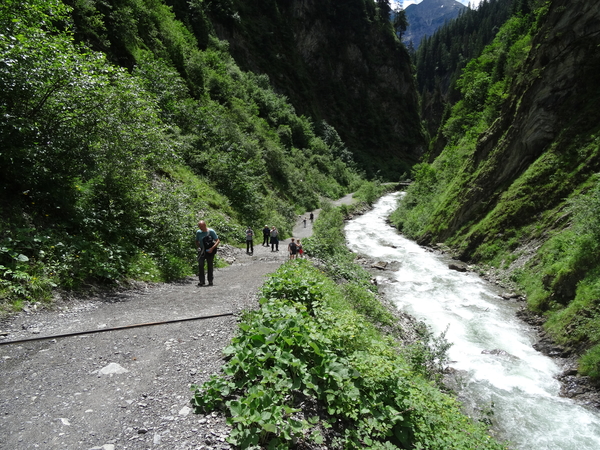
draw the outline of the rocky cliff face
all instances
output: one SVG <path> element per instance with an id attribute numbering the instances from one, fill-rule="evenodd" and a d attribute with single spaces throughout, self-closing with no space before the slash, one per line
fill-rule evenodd
<path id="1" fill-rule="evenodd" d="M 434 238 L 443 240 L 462 231 L 466 233 L 473 224 L 492 214 L 497 216 L 494 226 L 498 232 L 506 225 L 525 224 L 536 220 L 537 214 L 555 207 L 595 171 L 600 170 L 600 161 L 596 152 L 578 152 L 572 141 L 589 134 L 598 127 L 597 102 L 600 96 L 599 82 L 600 61 L 600 3 L 583 0 L 554 0 L 551 5 L 545 21 L 532 43 L 532 50 L 520 75 L 514 80 L 509 100 L 505 105 L 501 116 L 479 140 L 474 154 L 468 162 L 467 172 L 472 176 L 465 184 L 460 206 L 454 211 L 448 227 Z M 491 230 L 481 227 L 466 238 L 464 253 L 467 258 Z M 535 163 L 540 166 L 523 180 L 517 189 L 515 182 Z M 524 199 L 512 210 L 506 206 L 519 195 Z M 548 182 L 561 173 L 568 174 L 561 182 Z"/>
<path id="2" fill-rule="evenodd" d="M 229 42 L 232 54 L 243 68 L 267 74 L 279 91 L 290 98 L 298 111 L 319 121 L 324 120 L 335 127 L 362 169 L 371 174 L 378 172 L 388 178 L 395 179 L 417 161 L 425 146 L 417 108 L 418 102 L 408 54 L 395 37 L 387 16 L 383 18 L 374 1 L 349 0 L 344 2 L 324 0 L 294 0 L 266 2 L 259 6 L 240 0 L 234 4 L 240 20 L 228 23 L 215 19 L 217 34 Z"/>

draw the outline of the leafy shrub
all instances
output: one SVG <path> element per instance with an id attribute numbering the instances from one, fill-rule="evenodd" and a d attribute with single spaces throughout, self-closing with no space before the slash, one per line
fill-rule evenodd
<path id="1" fill-rule="evenodd" d="M 217 408 L 224 409 L 233 428 L 228 441 L 244 449 L 259 445 L 273 448 L 289 448 L 301 441 L 323 442 L 328 439 L 331 446 L 346 448 L 367 446 L 375 448 L 419 448 L 440 449 L 503 448 L 486 434 L 484 429 L 460 414 L 456 402 L 438 391 L 418 374 L 412 371 L 411 366 L 401 354 L 355 311 L 342 306 L 343 296 L 338 287 L 305 260 L 297 260 L 281 267 L 263 287 L 260 310 L 246 313 L 241 324 L 239 333 L 225 350 L 228 360 L 224 367 L 224 377 L 214 376 L 201 387 L 193 386 L 194 396 L 192 403 L 198 412 L 207 412 Z M 327 414 L 306 416 L 301 407 L 309 398 L 321 405 Z M 334 426 L 339 436 L 334 442 L 326 431 Z"/>
<path id="2" fill-rule="evenodd" d="M 368 205 L 372 205 L 382 194 L 384 189 L 379 182 L 366 182 L 361 185 L 361 187 L 354 193 L 353 197 L 354 197 L 368 204 Z"/>

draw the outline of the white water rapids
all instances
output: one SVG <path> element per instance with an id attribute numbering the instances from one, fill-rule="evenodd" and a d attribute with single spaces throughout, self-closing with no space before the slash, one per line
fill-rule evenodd
<path id="1" fill-rule="evenodd" d="M 401 235 L 386 223 L 386 219 L 395 208 L 399 193 L 388 195 L 379 200 L 372 211 L 349 222 L 345 229 L 348 246 L 352 251 L 365 255 L 377 261 L 399 261 L 401 265 L 398 271 L 382 271 L 378 278 L 383 291 L 401 309 L 428 324 L 437 336 L 447 329 L 446 339 L 453 344 L 449 351 L 451 366 L 466 373 L 460 396 L 485 410 L 492 408 L 492 420 L 500 438 L 509 441 L 511 448 L 533 450 L 571 450 L 600 450 L 600 414 L 559 396 L 560 384 L 554 377 L 560 371 L 554 361 L 533 349 L 535 335 L 529 326 L 515 317 L 516 305 L 500 298 L 498 289 L 473 273 L 462 273 L 448 269 L 448 258 L 431 253 Z M 505 350 L 509 355 L 482 354 L 483 350 Z"/>

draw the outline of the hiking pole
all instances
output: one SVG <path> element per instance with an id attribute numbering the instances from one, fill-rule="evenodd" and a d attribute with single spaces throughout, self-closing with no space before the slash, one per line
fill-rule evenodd
<path id="1" fill-rule="evenodd" d="M 0 341 L 0 346 L 5 345 L 27 342 L 32 341 L 36 341 L 59 338 L 98 333 L 112 331 L 151 326 L 199 320 L 230 316 L 235 314 L 230 312 L 229 313 L 225 313 L 207 316 L 202 316 L 180 319 L 176 319 L 164 321 L 129 325 L 106 328 L 84 331 L 53 335 L 7 341 Z"/>

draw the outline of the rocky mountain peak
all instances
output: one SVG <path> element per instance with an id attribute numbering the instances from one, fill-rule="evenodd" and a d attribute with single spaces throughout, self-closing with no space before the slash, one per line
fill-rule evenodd
<path id="1" fill-rule="evenodd" d="M 431 35 L 446 22 L 455 18 L 466 7 L 456 0 L 424 0 L 418 4 L 412 4 L 406 7 L 405 10 L 409 25 L 402 39 L 405 44 L 412 42 L 415 49 L 424 37 Z"/>

